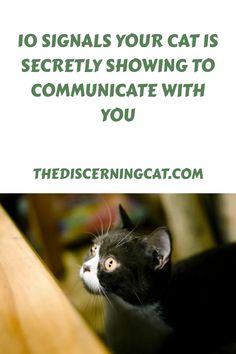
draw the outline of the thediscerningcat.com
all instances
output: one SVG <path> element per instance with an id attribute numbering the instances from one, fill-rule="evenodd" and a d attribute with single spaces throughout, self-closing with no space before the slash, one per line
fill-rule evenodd
<path id="1" fill-rule="evenodd" d="M 178 179 L 182 180 L 193 179 L 203 179 L 203 168 L 187 168 L 189 167 L 181 168 L 93 168 L 87 167 L 89 168 L 34 168 L 33 171 L 34 179 L 98 179 L 96 180 L 103 179 L 112 180 L 116 179 L 120 180 L 125 179 L 129 180 L 130 179 L 138 180 L 139 179 Z"/>

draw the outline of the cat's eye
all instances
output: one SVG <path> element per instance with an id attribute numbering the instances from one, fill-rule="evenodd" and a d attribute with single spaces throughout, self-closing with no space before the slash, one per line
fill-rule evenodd
<path id="1" fill-rule="evenodd" d="M 97 247 L 95 244 L 90 250 L 90 255 L 93 257 L 95 257 L 97 252 Z"/>
<path id="2" fill-rule="evenodd" d="M 104 263 L 104 267 L 107 272 L 111 272 L 115 270 L 119 265 L 119 264 L 116 260 L 116 259 L 110 256 L 111 257 L 107 257 L 109 258 L 105 259 Z"/>

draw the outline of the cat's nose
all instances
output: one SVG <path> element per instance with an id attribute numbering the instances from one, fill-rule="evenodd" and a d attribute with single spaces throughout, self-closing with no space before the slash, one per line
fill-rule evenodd
<path id="1" fill-rule="evenodd" d="M 90 266 L 85 264 L 83 266 L 83 272 L 85 273 L 86 272 L 90 272 L 91 270 Z"/>

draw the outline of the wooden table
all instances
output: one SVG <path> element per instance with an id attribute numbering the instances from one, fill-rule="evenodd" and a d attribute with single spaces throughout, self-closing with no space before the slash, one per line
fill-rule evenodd
<path id="1" fill-rule="evenodd" d="M 84 321 L 71 305 L 66 298 L 54 279 L 24 239 L 16 227 L 4 211 L 0 205 L 0 353 L 9 354 L 108 354 L 108 352 L 87 326 Z"/>

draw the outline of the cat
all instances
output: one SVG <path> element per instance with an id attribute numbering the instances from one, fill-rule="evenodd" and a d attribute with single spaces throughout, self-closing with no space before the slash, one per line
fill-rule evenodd
<path id="1" fill-rule="evenodd" d="M 80 276 L 85 287 L 90 293 L 104 295 L 106 302 L 106 332 L 108 344 L 114 354 L 128 354 L 189 353 L 236 353 L 236 289 L 235 285 L 236 271 L 236 244 L 232 243 L 225 246 L 209 250 L 174 264 L 171 263 L 172 243 L 170 233 L 166 227 L 159 227 L 148 235 L 141 235 L 135 231 L 135 227 L 124 209 L 119 206 L 122 223 L 122 228 L 113 230 L 97 238 L 85 259 L 80 271 Z"/>

